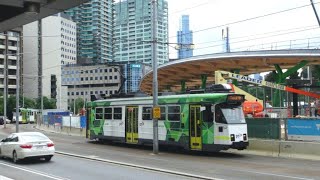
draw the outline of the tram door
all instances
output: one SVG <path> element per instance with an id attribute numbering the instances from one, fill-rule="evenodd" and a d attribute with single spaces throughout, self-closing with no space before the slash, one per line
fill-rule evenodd
<path id="1" fill-rule="evenodd" d="M 86 114 L 86 138 L 90 138 L 90 132 L 91 124 L 90 126 L 91 119 L 90 118 L 91 108 L 88 108 Z"/>
<path id="2" fill-rule="evenodd" d="M 138 107 L 134 106 L 136 107 L 126 107 L 126 142 L 129 143 L 138 143 Z"/>
<path id="3" fill-rule="evenodd" d="M 201 113 L 201 106 L 199 105 L 191 105 L 190 108 L 190 146 L 191 150 L 202 150 L 202 146 L 201 129 L 201 124 L 202 120 Z"/>

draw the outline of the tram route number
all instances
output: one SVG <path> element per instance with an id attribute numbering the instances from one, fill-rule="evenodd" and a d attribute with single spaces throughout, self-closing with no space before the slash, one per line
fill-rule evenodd
<path id="1" fill-rule="evenodd" d="M 160 107 L 154 107 L 153 110 L 153 118 L 156 119 L 160 119 L 161 117 Z"/>

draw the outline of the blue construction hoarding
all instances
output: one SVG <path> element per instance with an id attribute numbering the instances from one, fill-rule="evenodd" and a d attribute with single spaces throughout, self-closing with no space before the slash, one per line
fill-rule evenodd
<path id="1" fill-rule="evenodd" d="M 288 119 L 287 124 L 287 128 L 288 132 L 287 132 L 289 141 L 290 140 L 295 140 L 314 141 L 320 141 L 320 119 L 313 119 L 309 118 L 311 119 Z"/>

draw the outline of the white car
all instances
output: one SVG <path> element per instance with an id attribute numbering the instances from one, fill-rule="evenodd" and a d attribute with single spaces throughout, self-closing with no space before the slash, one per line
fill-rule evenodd
<path id="1" fill-rule="evenodd" d="M 4 116 L 0 116 L 0 125 L 3 125 L 4 123 L 4 119 L 6 119 L 6 124 L 10 124 L 11 122 L 12 121 L 7 118 L 4 118 Z"/>
<path id="2" fill-rule="evenodd" d="M 13 162 L 16 163 L 20 160 L 28 158 L 35 159 L 40 159 L 44 157 L 45 161 L 50 161 L 53 156 L 55 152 L 55 149 L 54 144 L 48 137 L 43 134 L 39 132 L 22 132 L 20 133 L 13 133 L 11 134 L 6 138 L 0 141 L 0 155 L 1 157 L 5 157 L 12 158 Z"/>

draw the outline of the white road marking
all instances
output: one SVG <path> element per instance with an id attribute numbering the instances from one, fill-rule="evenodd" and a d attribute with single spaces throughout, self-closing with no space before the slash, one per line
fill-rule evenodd
<path id="1" fill-rule="evenodd" d="M 251 173 L 258 174 L 267 175 L 271 176 L 275 176 L 287 178 L 293 179 L 308 180 L 315 180 L 313 179 L 300 177 L 292 176 L 283 175 L 270 173 L 266 173 L 253 171 L 244 171 L 240 170 L 238 171 Z"/>
<path id="2" fill-rule="evenodd" d="M 12 165 L 4 163 L 0 163 L 0 165 L 1 165 L 13 168 L 27 172 L 31 173 L 45 177 L 52 179 L 59 180 L 69 180 L 66 178 L 60 177 L 52 175 L 42 172 L 38 171 L 25 168 L 24 168 L 17 166 Z M 2 180 L 1 178 L 0 180 Z"/>
<path id="3" fill-rule="evenodd" d="M 0 180 L 14 180 L 9 178 L 8 178 L 4 176 L 1 176 L 0 174 Z"/>

